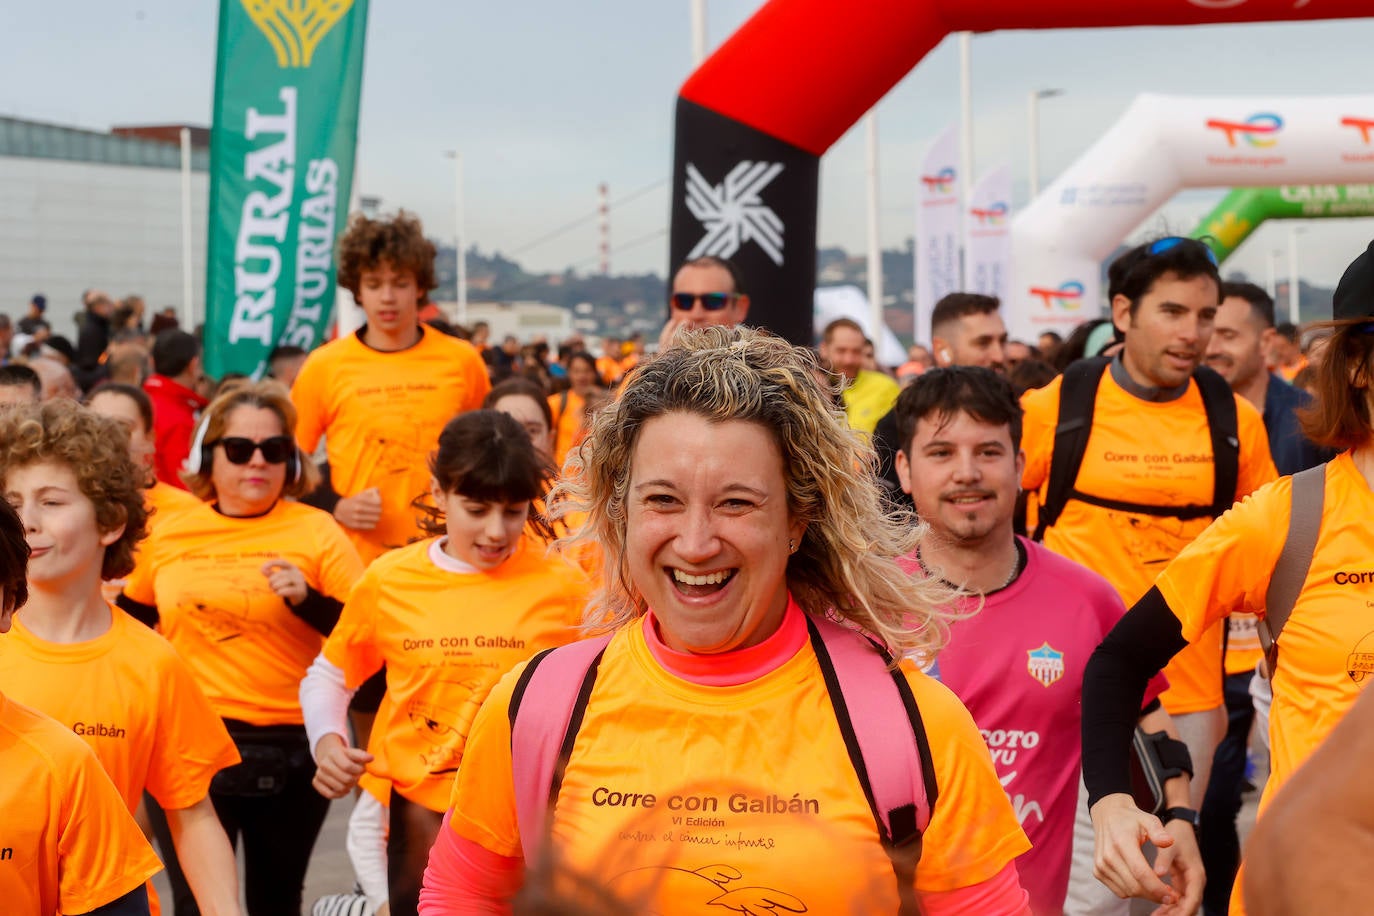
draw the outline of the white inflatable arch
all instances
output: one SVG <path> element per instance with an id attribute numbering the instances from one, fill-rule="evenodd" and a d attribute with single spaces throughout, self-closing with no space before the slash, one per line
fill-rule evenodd
<path id="1" fill-rule="evenodd" d="M 1147 94 L 1138 96 L 1116 124 L 1012 221 L 1011 295 L 1002 308 L 1012 337 L 1030 341 L 1046 329 L 1066 333 L 1079 322 L 1105 314 L 1105 292 L 1100 281 L 1102 263 L 1135 228 L 1182 188 L 1365 183 L 1374 172 L 1374 95 L 1270 98 L 1191 98 Z"/>

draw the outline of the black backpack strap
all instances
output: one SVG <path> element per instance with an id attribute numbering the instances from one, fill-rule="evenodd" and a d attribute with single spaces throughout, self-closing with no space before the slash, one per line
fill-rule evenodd
<path id="1" fill-rule="evenodd" d="M 1238 435 L 1238 417 L 1235 396 L 1229 385 L 1218 373 L 1206 366 L 1199 366 L 1193 374 L 1200 390 L 1209 426 L 1213 457 L 1214 489 L 1211 516 L 1216 519 L 1234 505 L 1239 476 L 1240 445 Z"/>
<path id="2" fill-rule="evenodd" d="M 1045 533 L 1057 520 L 1073 491 L 1091 431 L 1097 390 L 1111 360 L 1107 357 L 1094 357 L 1073 362 L 1064 371 L 1059 394 L 1059 406 L 1046 496 L 1038 511 L 1038 523 L 1033 539 L 1042 542 Z"/>
<path id="3" fill-rule="evenodd" d="M 1278 657 L 1278 638 L 1292 612 L 1307 577 L 1318 538 L 1323 514 L 1326 465 L 1322 464 L 1293 475 L 1291 483 L 1291 514 L 1288 532 L 1272 574 L 1266 596 L 1266 613 L 1256 624 L 1270 679 L 1276 670 Z"/>

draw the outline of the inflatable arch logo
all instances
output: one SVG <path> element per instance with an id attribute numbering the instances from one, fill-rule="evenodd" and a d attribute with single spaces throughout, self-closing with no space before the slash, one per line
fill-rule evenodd
<path id="1" fill-rule="evenodd" d="M 1219 130 L 1225 134 L 1228 146 L 1235 147 L 1238 135 L 1250 146 L 1258 148 L 1271 148 L 1277 144 L 1277 135 L 1283 130 L 1284 120 L 1276 114 L 1266 112 L 1252 115 L 1244 121 L 1231 121 L 1213 118 L 1207 120 L 1206 125 L 1209 129 Z"/>
<path id="2" fill-rule="evenodd" d="M 1367 118 L 1351 116 L 1347 116 L 1342 118 L 1340 122 L 1342 126 L 1357 129 L 1360 133 L 1362 141 L 1364 145 L 1369 145 L 1371 141 L 1370 129 L 1374 127 L 1374 118 Z"/>
<path id="3" fill-rule="evenodd" d="M 268 40 L 274 50 L 279 68 L 309 68 L 316 48 L 325 35 L 345 16 L 353 5 L 353 0 L 241 0 L 243 7 L 252 21 Z"/>

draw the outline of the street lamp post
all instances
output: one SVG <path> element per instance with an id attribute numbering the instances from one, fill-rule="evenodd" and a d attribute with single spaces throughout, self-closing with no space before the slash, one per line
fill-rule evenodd
<path id="1" fill-rule="evenodd" d="M 1030 199 L 1032 200 L 1038 195 L 1040 179 L 1039 146 L 1039 100 L 1054 97 L 1064 94 L 1062 89 L 1042 89 L 1030 91 L 1028 99 L 1029 155 L 1029 185 Z"/>
<path id="2" fill-rule="evenodd" d="M 1306 230 L 1302 227 L 1290 225 L 1288 242 L 1289 278 L 1288 294 L 1289 304 L 1289 321 L 1295 325 L 1300 325 L 1300 308 L 1298 262 L 1298 236 Z"/>
<path id="3" fill-rule="evenodd" d="M 468 318 L 466 275 L 466 260 L 464 246 L 464 214 L 462 158 L 460 152 L 451 149 L 444 154 L 454 160 L 455 196 L 455 246 L 457 321 L 459 325 L 466 326 Z"/>

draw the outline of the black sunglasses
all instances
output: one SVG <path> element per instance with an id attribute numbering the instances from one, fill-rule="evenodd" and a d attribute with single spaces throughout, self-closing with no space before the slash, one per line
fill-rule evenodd
<path id="1" fill-rule="evenodd" d="M 737 298 L 735 293 L 714 292 L 702 294 L 682 293 L 675 293 L 671 295 L 671 301 L 676 308 L 683 311 L 689 311 L 694 308 L 695 303 L 699 300 L 705 310 L 709 312 L 720 311 Z"/>
<path id="2" fill-rule="evenodd" d="M 227 437 L 214 441 L 211 446 L 222 446 L 228 460 L 235 465 L 244 465 L 250 461 L 255 451 L 261 451 L 264 460 L 270 464 L 280 464 L 286 462 L 293 453 L 295 446 L 293 441 L 290 437 L 282 435 L 268 438 L 259 442 L 243 437 Z"/>

